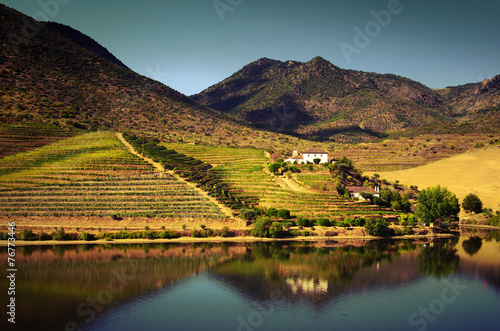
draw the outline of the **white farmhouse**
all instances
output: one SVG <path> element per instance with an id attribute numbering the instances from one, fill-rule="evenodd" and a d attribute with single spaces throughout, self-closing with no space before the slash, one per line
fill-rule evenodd
<path id="1" fill-rule="evenodd" d="M 297 151 L 293 151 L 292 157 L 285 160 L 285 162 L 289 162 L 293 163 L 297 162 L 299 164 L 308 163 L 314 163 L 314 159 L 320 159 L 320 164 L 324 163 L 328 163 L 329 157 L 329 153 L 319 148 L 312 148 L 307 150 L 302 153 L 298 153 Z"/>

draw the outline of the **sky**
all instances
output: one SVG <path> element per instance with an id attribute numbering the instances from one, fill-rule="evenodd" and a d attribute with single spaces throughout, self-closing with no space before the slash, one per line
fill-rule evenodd
<path id="1" fill-rule="evenodd" d="M 32 17 L 43 18 L 68 25 L 88 35 L 105 47 L 132 70 L 157 80 L 187 95 L 198 93 L 228 77 L 246 65 L 263 57 L 284 61 L 291 60 L 306 62 L 319 55 L 341 68 L 400 75 L 420 82 L 432 88 L 439 88 L 481 81 L 500 74 L 500 19 L 500 1 L 492 0 L 243 0 L 0 0 L 4 4 Z"/>

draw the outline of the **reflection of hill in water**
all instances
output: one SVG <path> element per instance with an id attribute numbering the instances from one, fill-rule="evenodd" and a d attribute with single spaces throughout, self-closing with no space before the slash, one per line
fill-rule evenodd
<path id="1" fill-rule="evenodd" d="M 17 247 L 16 262 L 18 266 L 16 300 L 24 303 L 18 305 L 19 329 L 27 329 L 35 324 L 39 330 L 64 329 L 64 325 L 69 321 L 83 322 L 88 316 L 77 315 L 76 308 L 90 298 L 95 298 L 117 278 L 116 273 L 133 277 L 119 292 L 113 293 L 111 302 L 104 309 L 125 303 L 136 298 L 142 298 L 191 275 L 206 271 L 208 276 L 224 284 L 231 290 L 253 300 L 262 301 L 272 300 L 276 291 L 289 300 L 303 300 L 319 309 L 349 293 L 363 293 L 379 288 L 392 288 L 409 285 L 427 275 L 436 277 L 460 273 L 472 278 L 483 280 L 485 284 L 500 292 L 500 247 L 499 242 L 482 240 L 481 246 L 478 250 L 470 248 L 475 242 L 463 245 L 464 238 L 449 240 L 438 240 L 426 247 L 414 245 L 409 241 L 377 241 L 342 247 L 339 243 L 333 244 L 318 243 L 316 248 L 304 243 L 203 244 L 195 245 L 148 245 L 48 247 Z M 5 266 L 7 259 L 6 249 L 0 249 L 0 262 Z M 1 313 L 5 313 L 7 296 L 0 296 Z M 1 274 L 0 286 L 7 288 L 6 276 Z"/>
<path id="2" fill-rule="evenodd" d="M 206 244 L 202 245 L 131 245 L 89 246 L 18 247 L 16 262 L 19 267 L 16 277 L 16 300 L 23 303 L 17 305 L 17 315 L 23 317 L 16 320 L 16 326 L 20 330 L 29 330 L 35 326 L 39 330 L 62 330 L 69 321 L 81 323 L 92 316 L 87 303 L 89 298 L 97 301 L 98 313 L 109 307 L 167 286 L 189 276 L 209 269 L 245 253 L 246 249 L 243 245 L 236 246 Z M 1 250 L 0 259 L 1 265 L 6 265 L 7 255 L 5 250 Z M 6 307 L 8 296 L 0 296 L 0 306 Z M 1 288 L 7 288 L 6 276 L 2 276 L 0 283 Z M 77 307 L 83 304 L 82 313 L 78 314 Z M 100 305 L 99 298 L 107 304 Z M 0 329 L 5 329 L 0 322 Z"/>
<path id="3" fill-rule="evenodd" d="M 362 247 L 330 247 L 314 248 L 301 246 L 297 247 L 282 245 L 269 245 L 255 244 L 249 247 L 247 254 L 241 258 L 211 270 L 209 274 L 245 295 L 262 301 L 272 299 L 272 294 L 278 290 L 289 299 L 297 299 L 304 298 L 314 304 L 321 305 L 326 303 L 330 300 L 350 291 L 361 291 L 380 286 L 392 287 L 402 284 L 406 284 L 416 279 L 420 278 L 416 260 L 418 253 L 415 246 L 408 242 L 389 242 L 373 241 Z"/>
<path id="4" fill-rule="evenodd" d="M 277 290 L 290 300 L 304 299 L 316 306 L 321 306 L 349 292 L 362 292 L 379 288 L 390 288 L 409 285 L 425 276 L 430 276 L 439 278 L 449 276 L 459 272 L 475 278 L 480 278 L 499 291 L 500 281 L 499 244 L 495 242 L 484 244 L 481 252 L 490 245 L 492 250 L 497 249 L 497 256 L 485 256 L 484 261 L 464 257 L 460 249 L 463 240 L 458 241 L 458 237 L 452 239 L 438 240 L 423 247 L 415 247 L 409 242 L 371 242 L 363 247 L 325 247 L 316 249 L 309 247 L 253 244 L 245 256 L 211 270 L 209 274 L 245 296 L 261 301 L 272 300 L 272 296 Z M 478 257 L 483 256 L 478 252 Z"/>

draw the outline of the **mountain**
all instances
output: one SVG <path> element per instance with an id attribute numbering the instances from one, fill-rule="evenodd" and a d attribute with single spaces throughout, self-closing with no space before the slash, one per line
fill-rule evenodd
<path id="1" fill-rule="evenodd" d="M 284 62 L 263 58 L 246 66 L 228 78 L 191 97 L 205 105 L 251 122 L 258 126 L 271 127 L 279 126 L 291 132 L 309 138 L 328 139 L 338 134 L 353 131 L 374 135 L 387 131 L 403 131 L 409 129 L 433 127 L 438 123 L 444 127 L 454 127 L 460 124 L 463 119 L 477 120 L 478 116 L 471 113 L 470 104 L 475 102 L 475 106 L 498 105 L 500 93 L 496 90 L 496 83 L 489 83 L 481 87 L 473 84 L 470 89 L 457 87 L 442 91 L 433 90 L 413 80 L 390 74 L 381 74 L 342 69 L 319 57 L 305 63 L 290 61 Z M 483 95 L 482 101 L 477 103 L 478 95 Z"/>
<path id="2" fill-rule="evenodd" d="M 178 141 L 199 142 L 267 148 L 283 136 L 268 132 L 260 132 L 246 123 L 204 106 L 163 84 L 133 72 L 101 46 L 85 35 L 69 27 L 54 23 L 41 23 L 0 3 L 0 119 L 3 126 L 21 123 L 45 123 L 82 128 L 90 130 L 105 129 L 145 133 L 156 136 L 164 141 Z"/>
<path id="3" fill-rule="evenodd" d="M 98 55 L 114 63 L 123 67 L 127 68 L 124 64 L 106 49 L 91 38 L 77 30 L 73 29 L 72 27 L 68 26 L 55 22 L 45 22 L 46 26 L 51 29 L 63 35 L 69 39 L 73 42 Z"/>

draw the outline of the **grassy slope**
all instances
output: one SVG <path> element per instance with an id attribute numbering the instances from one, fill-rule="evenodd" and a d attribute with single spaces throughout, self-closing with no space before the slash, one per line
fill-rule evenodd
<path id="1" fill-rule="evenodd" d="M 350 159 L 355 163 L 356 167 L 364 171 L 372 171 L 377 172 L 401 170 L 420 166 L 458 154 L 474 148 L 477 144 L 481 145 L 489 145 L 491 141 L 499 138 L 498 134 L 493 135 L 489 134 L 469 134 L 465 135 L 455 134 L 428 134 L 416 137 L 404 137 L 397 139 L 389 139 L 379 143 L 368 143 L 353 145 L 344 145 L 336 148 L 331 152 L 331 156 L 337 159 L 344 156 Z"/>
<path id="2" fill-rule="evenodd" d="M 176 150 L 217 166 L 210 171 L 230 185 L 230 193 L 248 204 L 268 208 L 273 207 L 279 209 L 285 208 L 290 210 L 292 214 L 310 217 L 325 217 L 330 218 L 351 215 L 371 215 L 390 214 L 393 212 L 362 202 L 354 202 L 346 200 L 331 192 L 321 192 L 315 193 L 297 192 L 287 187 L 282 186 L 279 179 L 265 171 L 269 159 L 265 157 L 263 151 L 248 149 L 224 148 L 220 147 L 180 144 L 165 144 L 167 148 Z M 318 176 L 325 176 L 321 171 Z"/>
<path id="3" fill-rule="evenodd" d="M 384 172 L 379 173 L 381 177 L 391 181 L 398 180 L 402 183 L 409 185 L 417 185 L 421 189 L 438 185 L 445 186 L 450 190 L 456 194 L 460 201 L 469 193 L 473 193 L 479 196 L 485 207 L 496 209 L 500 209 L 500 147 L 494 146 L 478 150 L 474 150 L 416 168 L 398 171 Z"/>
<path id="4" fill-rule="evenodd" d="M 159 176 L 154 173 L 154 169 L 139 157 L 131 154 L 112 132 L 96 132 L 81 135 L 56 142 L 35 150 L 6 157 L 0 160 L 0 210 L 2 216 L 33 217 L 98 217 L 110 220 L 113 215 L 119 215 L 126 218 L 140 218 L 159 217 L 163 219 L 180 218 L 226 219 L 216 206 L 187 185 L 170 176 Z"/>

